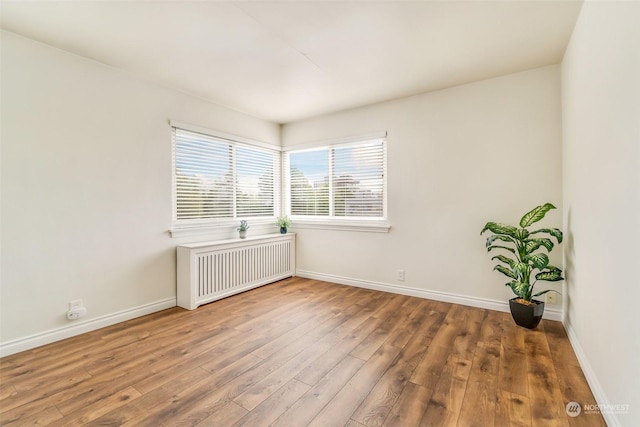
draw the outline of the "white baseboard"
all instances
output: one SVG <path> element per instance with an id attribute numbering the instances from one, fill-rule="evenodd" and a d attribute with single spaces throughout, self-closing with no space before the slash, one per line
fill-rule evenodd
<path id="1" fill-rule="evenodd" d="M 567 333 L 569 340 L 588 383 L 596 401 L 600 405 L 608 405 L 610 401 L 607 397 L 590 364 L 574 330 L 568 322 L 563 321 L 563 324 Z M 610 427 L 614 427 L 621 426 L 621 423 L 615 414 L 609 412 L 603 411 L 602 415 L 606 423 Z"/>
<path id="2" fill-rule="evenodd" d="M 308 271 L 297 269 L 295 276 L 359 287 L 368 289 L 417 297 L 439 301 L 505 312 L 509 312 L 509 305 L 507 301 L 502 301 L 475 297 L 443 292 L 422 289 L 364 280 Z M 563 318 L 561 310 L 550 308 L 545 308 L 543 318 L 546 319 L 559 321 Z"/>
<path id="3" fill-rule="evenodd" d="M 0 357 L 2 357 L 41 346 L 47 344 L 75 336 L 128 320 L 139 317 L 176 306 L 176 298 L 173 297 L 118 312 L 83 321 L 77 321 L 70 325 L 33 335 L 0 344 Z"/>

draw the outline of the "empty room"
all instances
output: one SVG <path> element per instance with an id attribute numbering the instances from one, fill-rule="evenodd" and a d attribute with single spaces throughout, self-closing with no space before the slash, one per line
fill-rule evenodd
<path id="1" fill-rule="evenodd" d="M 636 272 L 640 251 L 640 1 L 418 1 L 0 1 L 0 426 L 101 426 L 636 426 L 640 425 L 640 278 Z"/>

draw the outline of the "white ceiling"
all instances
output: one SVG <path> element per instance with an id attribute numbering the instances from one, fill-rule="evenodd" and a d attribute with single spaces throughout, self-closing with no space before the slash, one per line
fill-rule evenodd
<path id="1" fill-rule="evenodd" d="M 1 4 L 1 25 L 4 29 L 145 77 L 224 106 L 279 123 L 285 123 L 325 113 L 434 90 L 561 62 L 582 2 L 569 0 L 545 1 L 367 1 L 25 1 L 2 0 Z"/>

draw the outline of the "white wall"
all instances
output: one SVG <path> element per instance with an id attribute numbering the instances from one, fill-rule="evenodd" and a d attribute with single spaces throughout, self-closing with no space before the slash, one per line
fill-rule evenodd
<path id="1" fill-rule="evenodd" d="M 175 245 L 189 239 L 172 239 L 168 233 L 171 222 L 171 137 L 168 119 L 190 123 L 279 145 L 279 126 L 241 114 L 165 88 L 123 72 L 3 31 L 1 61 L 2 147 L 2 231 L 0 343 L 10 350 L 22 349 L 9 344 L 34 338 L 36 343 L 42 343 L 41 335 L 93 321 L 122 312 L 139 315 L 144 305 L 149 310 L 175 304 Z M 74 323 L 66 320 L 67 302 L 82 298 L 89 312 L 85 318 Z M 213 237 L 231 238 L 235 232 L 231 229 Z M 48 337 L 63 337 L 66 332 Z"/>
<path id="2" fill-rule="evenodd" d="M 584 4 L 562 64 L 562 96 L 564 169 L 564 226 L 568 236 L 566 246 L 566 285 L 568 292 L 566 323 L 575 348 L 596 397 L 601 404 L 630 404 L 629 414 L 606 415 L 609 425 L 640 426 L 640 311 L 637 306 L 640 296 L 640 277 L 637 270 L 640 255 L 640 2 L 593 2 L 589 1 Z"/>
<path id="3" fill-rule="evenodd" d="M 460 295 L 458 302 L 504 308 L 512 293 L 505 285 L 504 276 L 492 271 L 493 264 L 484 248 L 485 237 L 478 234 L 488 220 L 516 223 L 527 210 L 548 201 L 559 207 L 547 215 L 545 225 L 560 226 L 562 206 L 560 83 L 559 66 L 542 68 L 453 88 L 374 105 L 284 125 L 282 129 L 282 143 L 287 146 L 384 130 L 388 131 L 388 215 L 392 228 L 388 234 L 307 229 L 292 227 L 298 234 L 298 269 L 305 275 L 319 273 L 332 280 L 371 286 L 404 286 L 416 290 L 415 294 L 442 299 Z M 396 281 L 397 269 L 406 270 L 406 282 Z M 555 262 L 561 264 L 561 251 L 556 251 Z M 557 290 L 562 285 L 552 284 Z"/>

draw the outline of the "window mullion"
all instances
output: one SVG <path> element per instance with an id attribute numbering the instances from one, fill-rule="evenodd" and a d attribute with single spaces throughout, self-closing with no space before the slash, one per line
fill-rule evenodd
<path id="1" fill-rule="evenodd" d="M 172 222 L 175 223 L 178 218 L 178 214 L 177 199 L 178 201 L 177 192 L 178 192 L 176 162 L 176 144 L 177 146 L 176 137 L 176 129 L 172 127 Z"/>
<path id="2" fill-rule="evenodd" d="M 237 193 L 238 179 L 236 165 L 236 148 L 234 144 L 229 145 L 229 150 L 231 167 L 232 181 L 233 185 L 232 186 L 233 214 L 233 218 L 237 218 L 238 207 L 237 198 Z"/>
<path id="3" fill-rule="evenodd" d="M 329 147 L 329 217 L 334 217 L 335 210 L 334 201 L 334 149 Z"/>
<path id="4" fill-rule="evenodd" d="M 274 184 L 274 207 L 277 207 L 277 211 L 274 210 L 274 215 L 279 216 L 288 215 L 286 208 L 285 201 L 287 193 L 285 186 L 285 166 L 284 152 L 280 151 L 275 158 L 275 162 L 277 166 L 277 172 L 274 173 L 274 178 L 277 178 Z"/>

